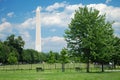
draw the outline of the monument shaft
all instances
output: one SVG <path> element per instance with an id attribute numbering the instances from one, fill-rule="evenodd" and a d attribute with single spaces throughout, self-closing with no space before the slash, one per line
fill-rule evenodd
<path id="1" fill-rule="evenodd" d="M 35 50 L 38 50 L 36 51 L 41 52 L 41 29 L 40 16 L 40 9 L 41 8 L 37 7 L 36 12 L 36 37 Z"/>

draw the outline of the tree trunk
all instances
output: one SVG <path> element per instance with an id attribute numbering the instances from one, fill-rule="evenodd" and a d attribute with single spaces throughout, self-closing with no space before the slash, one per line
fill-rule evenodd
<path id="1" fill-rule="evenodd" d="M 90 73 L 89 72 L 89 60 L 88 58 L 87 65 L 86 72 Z"/>
<path id="2" fill-rule="evenodd" d="M 65 72 L 65 65 L 66 64 L 62 63 L 62 72 Z"/>
<path id="3" fill-rule="evenodd" d="M 85 49 L 86 57 L 87 63 L 86 72 L 89 73 L 90 72 L 89 69 L 90 64 L 89 66 L 90 54 L 90 49 Z"/>
<path id="4" fill-rule="evenodd" d="M 113 63 L 113 68 L 116 69 L 116 65 L 114 64 Z"/>
<path id="5" fill-rule="evenodd" d="M 116 65 L 115 60 L 112 64 L 113 68 L 116 69 Z"/>
<path id="6" fill-rule="evenodd" d="M 102 62 L 102 66 L 101 69 L 102 67 L 102 72 L 104 72 L 104 64 Z"/>

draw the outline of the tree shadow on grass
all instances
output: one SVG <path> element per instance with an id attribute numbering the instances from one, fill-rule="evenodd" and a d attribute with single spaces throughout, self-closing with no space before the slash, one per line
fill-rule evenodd
<path id="1" fill-rule="evenodd" d="M 97 71 L 95 72 L 87 72 L 90 73 L 96 73 L 100 74 L 107 73 L 113 73 L 111 72 L 105 72 Z"/>

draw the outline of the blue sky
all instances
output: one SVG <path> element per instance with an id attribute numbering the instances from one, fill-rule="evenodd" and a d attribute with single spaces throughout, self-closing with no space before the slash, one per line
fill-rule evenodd
<path id="1" fill-rule="evenodd" d="M 74 11 L 80 7 L 84 7 L 86 4 L 88 7 L 92 7 L 99 10 L 101 15 L 106 13 L 106 19 L 109 21 L 115 21 L 114 25 L 113 23 L 113 28 L 115 31 L 114 33 L 115 35 L 120 37 L 120 1 L 118 0 L 0 0 L 0 40 L 5 40 L 7 36 L 11 34 L 15 34 L 16 36 L 20 35 L 24 39 L 25 43 L 26 41 L 25 48 L 30 48 L 34 49 L 35 45 L 35 11 L 38 5 L 39 6 L 41 7 L 41 15 L 42 41 L 42 50 L 43 52 L 47 52 L 51 50 L 59 52 L 63 47 L 66 47 L 66 43 L 63 37 L 64 33 L 64 31 L 68 26 L 68 25 L 73 17 L 74 17 Z"/>

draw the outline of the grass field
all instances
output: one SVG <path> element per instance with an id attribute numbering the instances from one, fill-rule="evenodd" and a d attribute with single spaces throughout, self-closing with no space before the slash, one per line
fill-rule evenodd
<path id="1" fill-rule="evenodd" d="M 46 65 L 41 64 L 43 65 L 39 64 L 34 64 L 32 65 L 29 64 L 25 65 L 14 65 L 0 66 L 0 80 L 120 80 L 120 72 L 108 72 L 100 73 L 102 72 L 97 72 L 93 71 L 96 69 L 92 69 L 94 70 L 90 73 L 86 73 L 84 68 L 82 71 L 76 72 L 74 68 L 72 67 L 76 67 L 81 65 L 79 64 L 74 64 L 76 65 L 71 64 L 67 64 L 66 67 L 67 68 L 65 72 L 61 72 L 61 68 L 60 70 L 61 65 L 59 64 L 56 65 L 57 70 L 56 68 L 55 70 L 55 65 L 51 65 L 45 64 Z M 43 66 L 45 67 L 45 71 L 36 72 L 35 68 L 38 66 L 43 67 Z M 85 67 L 85 64 L 81 64 L 82 67 Z M 32 71 L 31 69 L 32 67 Z M 72 69 L 69 69 L 70 68 Z"/>
<path id="2" fill-rule="evenodd" d="M 34 70 L 28 71 L 25 70 L 21 71 L 9 71 L 5 72 L 5 71 L 0 72 L 0 80 L 120 80 L 120 72 L 113 72 L 97 73 L 93 73 L 77 72 L 67 72 L 69 71 L 65 72 L 61 72 L 51 71 L 37 72 Z"/>

